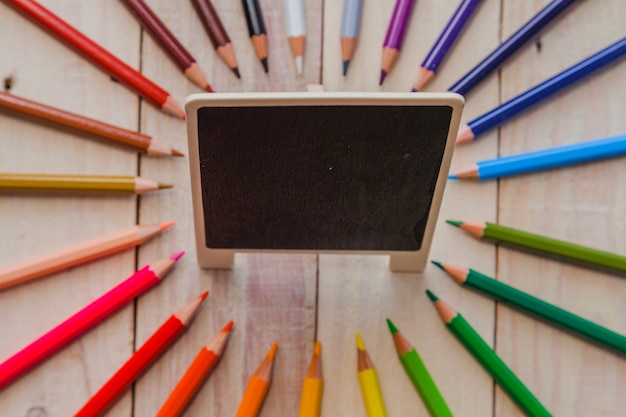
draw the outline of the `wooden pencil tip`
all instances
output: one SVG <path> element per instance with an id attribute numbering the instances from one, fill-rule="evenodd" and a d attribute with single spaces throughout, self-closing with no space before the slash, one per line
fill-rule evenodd
<path id="1" fill-rule="evenodd" d="M 224 332 L 230 332 L 234 324 L 234 323 L 232 320 L 228 322 L 221 331 Z"/>
<path id="2" fill-rule="evenodd" d="M 198 297 L 202 300 L 205 300 L 208 296 L 209 295 L 209 291 L 205 291 Z"/>
<path id="3" fill-rule="evenodd" d="M 365 351 L 365 347 L 362 339 L 360 333 L 357 332 L 356 335 L 356 341 L 358 350 Z"/>
<path id="4" fill-rule="evenodd" d="M 427 295 L 431 301 L 435 302 L 439 300 L 439 298 L 433 293 L 429 290 L 427 288 L 426 293 Z"/>
<path id="5" fill-rule="evenodd" d="M 314 351 L 314 355 L 319 357 L 321 354 L 321 342 L 318 340 L 315 345 Z"/>
<path id="6" fill-rule="evenodd" d="M 434 260 L 431 260 L 431 263 L 435 265 L 441 269 L 445 271 L 445 269 L 442 263 Z"/>
<path id="7" fill-rule="evenodd" d="M 420 91 L 433 79 L 435 75 L 434 71 L 428 70 L 427 68 L 421 67 L 419 71 L 418 76 L 414 84 L 414 88 L 416 91 Z"/>
<path id="8" fill-rule="evenodd" d="M 450 220 L 446 220 L 446 223 L 450 224 L 457 227 L 461 227 L 462 226 L 464 222 L 462 221 Z"/>
<path id="9" fill-rule="evenodd" d="M 171 154 L 172 156 L 183 157 L 185 156 L 184 153 L 181 152 L 176 149 L 172 148 L 171 150 Z"/>
<path id="10" fill-rule="evenodd" d="M 173 188 L 173 185 L 171 184 L 158 183 L 158 188 L 161 189 L 166 189 Z"/>
<path id="11" fill-rule="evenodd" d="M 168 96 L 164 103 L 162 104 L 161 108 L 168 113 L 172 114 L 172 115 L 180 117 L 185 121 L 186 117 L 184 110 L 176 100 L 172 96 Z"/>
<path id="12" fill-rule="evenodd" d="M 174 261 L 178 261 L 185 253 L 185 251 L 179 251 L 169 256 L 169 260 L 170 259 Z"/>
<path id="13" fill-rule="evenodd" d="M 475 135 L 471 129 L 468 125 L 464 125 L 460 130 L 459 128 L 458 134 L 456 140 L 456 144 L 458 145 L 468 143 L 474 140 L 475 139 Z"/>
<path id="14" fill-rule="evenodd" d="M 271 347 L 267 355 L 267 357 L 266 359 L 270 362 L 272 362 L 274 359 L 278 346 L 279 345 L 275 342 L 274 342 Z"/>
<path id="15" fill-rule="evenodd" d="M 398 330 L 394 323 L 388 318 L 386 318 L 387 323 L 391 333 L 394 334 L 398 333 Z"/>
<path id="16" fill-rule="evenodd" d="M 171 221 L 167 222 L 163 222 L 159 224 L 159 227 L 160 231 L 163 231 L 175 225 L 175 221 Z"/>

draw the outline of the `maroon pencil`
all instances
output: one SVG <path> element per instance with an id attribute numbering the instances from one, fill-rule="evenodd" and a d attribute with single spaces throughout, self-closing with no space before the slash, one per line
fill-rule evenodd
<path id="1" fill-rule="evenodd" d="M 215 9 L 209 0 L 192 0 L 192 3 L 204 26 L 207 33 L 217 53 L 221 58 L 235 74 L 239 78 L 241 78 L 239 73 L 238 66 L 233 47 L 230 39 Z"/>
<path id="2" fill-rule="evenodd" d="M 209 92 L 213 92 L 213 90 L 199 66 L 194 58 L 169 30 L 143 0 L 121 0 L 140 23 L 169 56 L 185 75 L 189 79 L 196 84 Z"/>

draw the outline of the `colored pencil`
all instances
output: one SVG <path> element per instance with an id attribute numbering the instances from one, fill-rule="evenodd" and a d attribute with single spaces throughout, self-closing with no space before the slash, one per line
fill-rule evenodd
<path id="1" fill-rule="evenodd" d="M 0 91 L 0 107 L 19 114 L 29 116 L 41 121 L 45 121 L 110 140 L 127 145 L 151 155 L 166 156 L 183 156 L 184 154 L 154 138 L 144 134 L 125 129 L 56 108 Z"/>
<path id="2" fill-rule="evenodd" d="M 556 75 L 471 121 L 460 129 L 457 138 L 457 144 L 473 141 L 482 134 L 542 101 L 600 69 L 614 62 L 626 54 L 626 37 Z"/>
<path id="3" fill-rule="evenodd" d="M 300 409 L 299 417 L 319 417 L 321 413 L 321 409 L 323 393 L 323 377 L 321 351 L 321 342 L 317 340 L 310 364 L 303 384 Z"/>
<path id="4" fill-rule="evenodd" d="M 180 417 L 210 374 L 222 356 L 234 322 L 230 321 L 213 339 L 203 346 L 156 416 L 159 417 Z"/>
<path id="5" fill-rule="evenodd" d="M 136 225 L 64 248 L 1 268 L 0 273 L 0 291 L 29 281 L 47 275 L 129 249 L 144 243 L 163 231 L 174 225 L 174 221 L 157 224 Z"/>
<path id="6" fill-rule="evenodd" d="M 552 416 L 539 401 L 514 373 L 500 358 L 462 316 L 450 306 L 439 299 L 432 291 L 426 290 L 427 294 L 435 306 L 446 326 L 460 342 L 472 355 L 527 416 L 534 417 L 547 417 Z"/>
<path id="7" fill-rule="evenodd" d="M 267 33 L 260 5 L 259 5 L 258 0 L 242 0 L 245 15 L 249 34 L 257 56 L 260 60 L 265 72 L 268 73 L 269 69 L 268 64 L 268 48 Z"/>
<path id="8" fill-rule="evenodd" d="M 144 267 L 106 293 L 24 348 L 0 364 L 0 389 L 7 385 L 101 322 L 140 295 L 159 283 L 167 274 L 185 252 L 180 252 Z"/>
<path id="9" fill-rule="evenodd" d="M 399 331 L 393 322 L 387 318 L 388 326 L 392 335 L 395 347 L 401 363 L 427 409 L 432 417 L 451 417 L 453 416 L 440 392 L 416 350 Z"/>
<path id="10" fill-rule="evenodd" d="M 475 223 L 447 220 L 448 223 L 460 228 L 478 238 L 484 238 L 542 254 L 561 258 L 579 263 L 619 272 L 626 273 L 626 257 L 619 255 L 551 238 L 538 235 L 496 224 L 486 222 L 482 223 Z"/>
<path id="11" fill-rule="evenodd" d="M 168 188 L 172 188 L 172 185 L 159 183 L 139 177 L 131 176 L 85 175 L 53 174 L 31 174 L 9 173 L 0 173 L 0 190 L 5 191 L 52 192 L 106 192 L 133 194 L 139 194 L 160 189 Z"/>
<path id="12" fill-rule="evenodd" d="M 284 11 L 286 19 L 286 32 L 298 74 L 302 74 L 303 72 L 304 65 L 303 61 L 306 37 L 306 23 L 303 0 L 284 0 Z"/>
<path id="13" fill-rule="evenodd" d="M 522 46 L 530 40 L 535 38 L 538 33 L 557 17 L 563 13 L 566 9 L 578 0 L 553 0 L 543 9 L 534 16 L 473 68 L 450 87 L 449 91 L 458 93 L 464 96 L 468 94 L 472 89 L 516 52 Z"/>
<path id="14" fill-rule="evenodd" d="M 396 0 L 396 2 L 383 45 L 380 80 L 378 85 L 382 85 L 385 79 L 398 57 L 408 25 L 408 23 L 415 0 Z"/>
<path id="15" fill-rule="evenodd" d="M 278 347 L 277 343 L 273 343 L 266 357 L 261 363 L 250 379 L 247 387 L 237 412 L 236 417 L 254 417 L 258 416 L 262 407 L 271 383 L 274 358 Z"/>
<path id="16" fill-rule="evenodd" d="M 485 180 L 516 175 L 593 161 L 620 156 L 626 154 L 626 135 L 616 136 L 566 145 L 481 161 L 473 165 L 460 170 L 449 176 L 450 179 L 472 179 Z"/>
<path id="17" fill-rule="evenodd" d="M 241 78 L 233 46 L 229 37 L 213 5 L 210 0 L 192 0 L 192 3 L 218 55 L 234 73 L 239 78 Z"/>
<path id="18" fill-rule="evenodd" d="M 340 34 L 341 38 L 341 44 L 343 68 L 343 75 L 346 76 L 350 62 L 354 54 L 359 35 L 361 21 L 363 0 L 345 0 L 344 4 Z"/>
<path id="19" fill-rule="evenodd" d="M 162 110 L 185 119 L 184 109 L 180 105 L 169 93 L 112 54 L 51 12 L 33 0 L 4 0 L 5 3 L 13 7 L 24 16 L 48 33 L 59 40 L 75 52 L 154 105 Z"/>
<path id="20" fill-rule="evenodd" d="M 558 307 L 486 275 L 472 269 L 433 261 L 431 262 L 449 274 L 456 282 L 515 308 L 522 312 L 557 326 L 585 339 L 614 350 L 622 354 L 626 354 L 626 336 L 620 334 Z"/>
<path id="21" fill-rule="evenodd" d="M 184 74 L 188 79 L 208 92 L 213 92 L 212 88 L 208 82 L 206 77 L 200 68 L 195 59 L 171 32 L 148 5 L 142 0 L 122 0 L 129 10 L 153 38 L 168 55 Z"/>
<path id="22" fill-rule="evenodd" d="M 95 417 L 103 415 L 119 398 L 158 358 L 187 328 L 196 314 L 199 308 L 208 295 L 205 291 L 180 310 L 168 318 L 161 326 L 130 358 L 88 401 L 75 415 L 75 417 Z"/>
<path id="23" fill-rule="evenodd" d="M 459 36 L 475 11 L 481 0 L 461 0 L 461 2 L 455 11 L 422 63 L 412 90 L 414 92 L 422 90 L 435 76 L 436 71 Z"/>
<path id="24" fill-rule="evenodd" d="M 357 372 L 359 383 L 367 417 L 386 417 L 386 412 L 383 398 L 376 370 L 366 349 L 362 340 L 361 336 L 358 332 L 356 335 L 357 351 Z"/>

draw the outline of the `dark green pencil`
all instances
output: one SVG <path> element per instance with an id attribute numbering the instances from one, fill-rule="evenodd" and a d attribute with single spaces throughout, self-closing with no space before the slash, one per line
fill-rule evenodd
<path id="1" fill-rule="evenodd" d="M 401 363 L 414 386 L 432 417 L 453 417 L 445 401 L 422 361 L 416 350 L 404 337 L 398 330 L 391 320 L 387 318 L 387 322 L 392 335 L 397 352 Z"/>
<path id="2" fill-rule="evenodd" d="M 436 265 L 445 271 L 460 284 L 478 291 L 490 297 L 517 308 L 524 312 L 561 327 L 587 339 L 617 351 L 622 354 L 626 354 L 626 337 L 535 297 L 469 268 L 459 267 L 432 261 Z"/>
<path id="3" fill-rule="evenodd" d="M 510 397 L 528 417 L 545 417 L 551 415 L 539 401 L 517 377 L 461 315 L 449 305 L 440 300 L 431 292 L 427 290 L 427 294 L 434 304 L 447 327 Z"/>
<path id="4" fill-rule="evenodd" d="M 447 220 L 448 223 L 460 228 L 478 238 L 484 238 L 549 255 L 556 256 L 576 262 L 616 271 L 626 274 L 626 257 L 619 255 L 551 238 L 538 235 L 496 224 L 486 222 L 480 223 L 472 223 L 460 221 Z"/>

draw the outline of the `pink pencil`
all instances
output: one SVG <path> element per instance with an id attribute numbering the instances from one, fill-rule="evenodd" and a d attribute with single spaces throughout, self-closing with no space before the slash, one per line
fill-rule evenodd
<path id="1" fill-rule="evenodd" d="M 14 380 L 99 323 L 128 303 L 160 282 L 173 267 L 176 262 L 184 255 L 182 251 L 144 267 L 109 291 L 17 353 L 0 364 L 0 390 Z"/>

